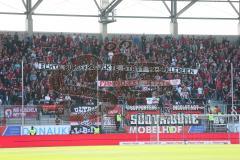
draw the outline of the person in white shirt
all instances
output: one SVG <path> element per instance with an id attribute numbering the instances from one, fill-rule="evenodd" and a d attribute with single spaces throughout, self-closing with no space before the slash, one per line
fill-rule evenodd
<path id="1" fill-rule="evenodd" d="M 50 94 L 47 94 L 44 99 L 45 101 L 45 103 L 49 103 L 51 99 L 49 95 Z"/>
<path id="2" fill-rule="evenodd" d="M 181 95 L 182 89 L 183 88 L 179 85 L 176 89 L 179 95 Z"/>
<path id="3" fill-rule="evenodd" d="M 203 88 L 202 87 L 198 87 L 197 91 L 198 93 L 198 98 L 201 98 L 203 95 Z"/>
<path id="4" fill-rule="evenodd" d="M 65 98 L 66 101 L 71 101 L 71 97 L 68 95 L 66 95 Z"/>
<path id="5" fill-rule="evenodd" d="M 108 54 L 109 60 L 112 61 L 112 56 L 113 58 L 114 53 L 110 51 Z"/>
<path id="6" fill-rule="evenodd" d="M 172 61 L 171 65 L 175 67 L 177 62 L 177 60 L 174 56 L 172 59 Z"/>

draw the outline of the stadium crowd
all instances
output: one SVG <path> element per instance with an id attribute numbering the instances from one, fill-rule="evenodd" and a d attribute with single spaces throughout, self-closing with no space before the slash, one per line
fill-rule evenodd
<path id="1" fill-rule="evenodd" d="M 22 59 L 24 63 L 24 104 L 57 103 L 74 99 L 75 94 L 56 92 L 51 85 L 51 76 L 57 71 L 37 68 L 37 63 L 67 65 L 72 64 L 76 65 L 85 64 L 95 64 L 99 63 L 125 65 L 130 64 L 135 65 L 139 65 L 175 67 L 198 69 L 197 75 L 156 72 L 158 73 L 143 73 L 120 71 L 100 71 L 98 74 L 98 80 L 110 80 L 114 81 L 139 79 L 144 80 L 162 80 L 181 79 L 181 84 L 177 86 L 161 87 L 151 86 L 147 88 L 137 86 L 131 87 L 101 88 L 102 92 L 110 92 L 123 101 L 131 105 L 145 103 L 143 99 L 147 97 L 160 97 L 164 105 L 175 104 L 179 102 L 188 103 L 201 103 L 206 104 L 208 100 L 213 100 L 222 101 L 225 103 L 231 103 L 231 62 L 235 68 L 240 68 L 240 46 L 239 42 L 232 42 L 225 39 L 221 40 L 211 37 L 180 36 L 176 38 L 169 36 L 126 35 L 106 37 L 103 41 L 95 35 L 72 34 L 74 35 L 52 34 L 53 35 L 35 34 L 33 37 L 21 36 L 16 33 L 12 35 L 4 33 L 0 35 L 0 105 L 8 105 L 21 104 L 21 84 L 22 80 L 21 65 Z M 81 87 L 82 92 L 82 96 L 92 96 L 96 95 L 96 71 L 79 71 L 70 73 L 68 79 L 63 78 L 64 84 Z M 240 101 L 240 74 L 239 70 L 235 70 L 234 75 L 234 101 Z"/>

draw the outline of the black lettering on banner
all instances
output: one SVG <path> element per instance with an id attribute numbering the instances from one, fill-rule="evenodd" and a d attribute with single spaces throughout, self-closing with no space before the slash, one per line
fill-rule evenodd
<path id="1" fill-rule="evenodd" d="M 178 72 L 176 73 L 186 73 L 183 71 L 187 71 L 181 68 L 178 68 Z"/>
<path id="2" fill-rule="evenodd" d="M 88 67 L 88 65 L 83 65 L 84 72 L 85 71 L 87 71 Z"/>
<path id="3" fill-rule="evenodd" d="M 59 65 L 58 64 L 54 64 L 53 67 L 55 69 L 59 69 Z"/>
<path id="4" fill-rule="evenodd" d="M 136 66 L 137 68 L 137 72 L 141 72 L 143 69 L 143 67 L 141 66 Z"/>
<path id="5" fill-rule="evenodd" d="M 188 69 L 190 70 L 189 74 L 195 74 L 194 71 L 194 69 Z"/>
<path id="6" fill-rule="evenodd" d="M 69 72 L 71 71 L 71 65 L 66 65 L 65 68 L 66 71 Z"/>
<path id="7" fill-rule="evenodd" d="M 127 71 L 127 66 L 125 65 L 123 65 L 123 71 Z"/>
<path id="8" fill-rule="evenodd" d="M 73 71 L 86 71 L 99 69 L 98 70 L 114 71 L 118 71 L 137 72 L 163 72 L 172 73 L 191 74 L 195 74 L 199 71 L 196 69 L 185 68 L 173 67 L 164 67 L 160 66 L 154 67 L 150 66 L 146 66 L 138 65 L 140 66 L 132 65 L 122 65 L 104 64 L 100 64 L 96 66 L 97 65 L 92 64 L 74 65 L 66 65 L 50 64 L 38 63 L 38 69 L 57 70 L 63 70 L 63 72 L 68 73 L 72 72 Z"/>
<path id="9" fill-rule="evenodd" d="M 111 71 L 117 71 L 114 69 L 118 66 L 116 65 L 110 64 Z"/>
<path id="10" fill-rule="evenodd" d="M 171 67 L 162 67 L 162 72 L 167 72 L 171 71 Z"/>
<path id="11" fill-rule="evenodd" d="M 52 69 L 53 70 L 57 68 L 55 66 L 57 65 L 52 64 L 52 66 L 50 63 L 49 68 L 50 69 Z"/>
<path id="12" fill-rule="evenodd" d="M 131 66 L 131 69 L 133 72 L 136 71 L 136 66 Z"/>
<path id="13" fill-rule="evenodd" d="M 114 70 L 117 71 L 119 71 L 119 66 L 115 65 L 112 66 L 114 66 Z"/>
<path id="14" fill-rule="evenodd" d="M 45 65 L 46 69 L 50 69 L 50 65 L 52 64 L 47 64 Z"/>
<path id="15" fill-rule="evenodd" d="M 155 67 L 155 72 L 159 72 L 159 70 L 160 72 L 159 67 Z"/>
<path id="16" fill-rule="evenodd" d="M 103 68 L 103 70 L 110 71 L 112 70 L 111 65 L 112 64 L 105 64 Z"/>
<path id="17" fill-rule="evenodd" d="M 41 63 L 40 64 L 40 69 L 45 69 L 45 64 Z"/>
<path id="18" fill-rule="evenodd" d="M 173 73 L 179 73 L 179 71 L 177 67 L 174 67 L 176 68 L 172 68 L 174 69 Z"/>
<path id="19" fill-rule="evenodd" d="M 174 67 L 173 67 L 166 68 L 166 71 L 170 73 L 174 72 Z"/>
<path id="20" fill-rule="evenodd" d="M 94 126 L 90 126 L 78 125 L 72 125 L 71 128 L 70 134 L 90 134 L 94 133 L 94 129 L 95 127 Z"/>
<path id="21" fill-rule="evenodd" d="M 156 68 L 152 67 L 149 67 L 149 72 L 154 72 L 155 70 L 154 69 Z"/>

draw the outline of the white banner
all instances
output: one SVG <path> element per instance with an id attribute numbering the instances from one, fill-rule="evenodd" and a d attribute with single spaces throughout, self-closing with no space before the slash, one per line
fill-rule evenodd
<path id="1" fill-rule="evenodd" d="M 70 65 L 51 64 L 39 63 L 37 62 L 32 65 L 37 69 L 56 70 L 61 69 L 69 71 L 79 71 L 96 70 L 98 67 L 98 70 L 111 71 L 117 71 L 136 72 L 159 72 L 170 73 L 189 74 L 195 75 L 198 73 L 198 69 L 185 68 L 175 67 L 167 67 L 155 66 L 157 67 L 142 66 L 140 63 L 139 66 L 131 65 L 119 65 L 105 64 L 99 65 L 97 66 L 93 64 L 81 65 L 80 66 Z"/>
<path id="2" fill-rule="evenodd" d="M 155 104 L 159 104 L 159 102 L 160 98 L 152 97 L 148 97 L 150 98 L 146 98 L 147 104 L 150 105 Z"/>
<path id="3" fill-rule="evenodd" d="M 193 110 L 193 111 L 200 110 L 204 110 L 204 106 L 194 105 L 173 105 L 172 108 L 173 111 L 178 111 Z"/>
<path id="4" fill-rule="evenodd" d="M 151 110 L 155 111 L 159 108 L 158 107 L 157 105 L 136 105 L 132 106 L 126 105 L 125 108 L 126 110 L 131 111 L 151 111 Z"/>
<path id="5" fill-rule="evenodd" d="M 62 135 L 69 134 L 70 132 L 71 126 L 69 125 L 33 125 L 33 126 L 36 130 L 37 133 L 35 134 L 40 135 Z M 30 130 L 32 126 L 23 126 L 22 129 L 22 134 L 20 135 L 29 135 L 29 130 Z"/>
<path id="6" fill-rule="evenodd" d="M 109 126 L 115 126 L 116 125 L 114 117 L 110 117 L 104 116 L 103 119 L 103 126 L 106 126 L 104 127 Z"/>

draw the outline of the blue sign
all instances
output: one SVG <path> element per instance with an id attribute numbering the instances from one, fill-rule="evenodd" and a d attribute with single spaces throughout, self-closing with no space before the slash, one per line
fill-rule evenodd
<path id="1" fill-rule="evenodd" d="M 3 134 L 5 136 L 17 136 L 21 135 L 21 126 L 7 126 Z"/>
<path id="2" fill-rule="evenodd" d="M 197 125 L 199 126 L 191 126 L 189 132 L 190 133 L 201 133 L 206 132 L 206 126 L 202 125 Z"/>

